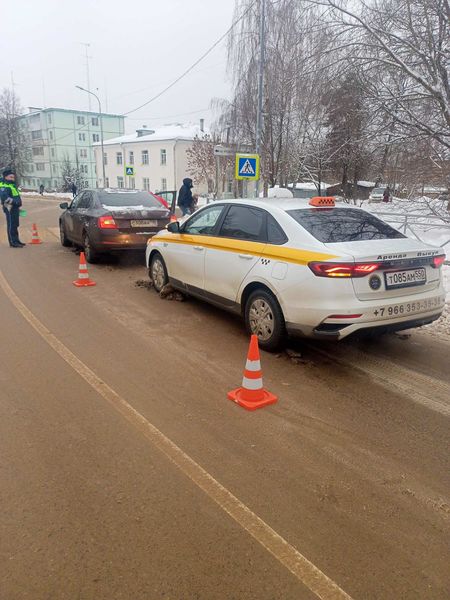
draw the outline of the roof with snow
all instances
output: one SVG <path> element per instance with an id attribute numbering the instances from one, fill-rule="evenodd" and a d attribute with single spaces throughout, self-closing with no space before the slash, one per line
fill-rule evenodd
<path id="1" fill-rule="evenodd" d="M 161 141 L 179 140 L 186 141 L 193 141 L 196 136 L 200 138 L 210 133 L 206 130 L 202 132 L 199 125 L 195 124 L 184 124 L 176 123 L 153 128 L 149 128 L 143 127 L 137 130 L 133 134 L 129 134 L 122 136 L 108 139 L 104 141 L 103 146 L 128 143 L 145 143 Z M 98 142 L 93 146 L 98 146 L 102 144 Z"/>
<path id="2" fill-rule="evenodd" d="M 288 185 L 289 188 L 295 187 L 295 189 L 308 190 L 317 190 L 317 188 L 318 182 L 314 182 L 310 181 L 311 182 L 299 182 L 294 185 L 293 183 Z M 326 188 L 331 187 L 329 183 L 321 182 L 321 189 L 325 190 Z"/>
<path id="3" fill-rule="evenodd" d="M 375 182 L 360 180 L 358 182 L 357 180 L 357 185 L 361 187 L 373 188 L 376 186 Z"/>

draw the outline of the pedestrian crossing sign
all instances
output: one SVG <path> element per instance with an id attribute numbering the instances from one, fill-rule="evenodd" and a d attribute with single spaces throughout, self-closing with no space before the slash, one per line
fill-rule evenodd
<path id="1" fill-rule="evenodd" d="M 260 174 L 260 159 L 259 155 L 255 154 L 236 154 L 235 171 L 235 178 L 239 180 L 259 180 Z"/>
<path id="2" fill-rule="evenodd" d="M 135 176 L 134 167 L 130 166 L 126 166 L 125 169 L 125 175 L 128 176 Z"/>

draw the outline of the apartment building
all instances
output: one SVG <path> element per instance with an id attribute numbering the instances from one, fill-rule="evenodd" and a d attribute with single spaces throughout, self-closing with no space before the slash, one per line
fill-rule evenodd
<path id="1" fill-rule="evenodd" d="M 84 187 L 95 187 L 98 181 L 93 146 L 96 142 L 100 142 L 101 131 L 99 114 L 96 112 L 80 111 L 56 108 L 29 108 L 29 112 L 19 117 L 27 142 L 27 159 L 21 174 L 21 187 L 37 189 L 42 183 L 46 189 L 60 189 L 63 184 L 63 165 L 68 161 L 81 172 Z M 122 135 L 124 131 L 124 116 L 112 114 L 102 114 L 103 132 L 104 140 Z M 101 168 L 99 172 L 101 179 Z"/>
<path id="2" fill-rule="evenodd" d="M 203 119 L 199 125 L 189 125 L 177 124 L 167 125 L 152 129 L 144 126 L 132 134 L 111 139 L 104 141 L 104 152 L 106 187 L 112 187 L 149 190 L 153 191 L 178 190 L 184 178 L 189 176 L 187 151 L 191 146 L 195 136 L 202 137 L 204 134 Z M 102 174 L 101 153 L 100 143 L 94 143 L 97 173 Z M 195 192 L 202 194 L 207 192 L 207 185 L 195 183 Z M 132 174 L 128 176 L 127 171 Z"/>

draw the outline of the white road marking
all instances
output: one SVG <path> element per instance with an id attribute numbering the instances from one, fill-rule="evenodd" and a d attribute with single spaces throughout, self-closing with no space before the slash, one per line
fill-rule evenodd
<path id="1" fill-rule="evenodd" d="M 101 379 L 60 341 L 26 306 L 12 289 L 0 270 L 0 287 L 21 315 L 61 358 L 65 360 L 94 390 L 106 400 L 126 419 L 134 426 L 178 468 L 212 499 L 224 511 L 295 576 L 303 584 L 322 600 L 352 600 L 350 596 L 279 534 L 190 457 Z"/>

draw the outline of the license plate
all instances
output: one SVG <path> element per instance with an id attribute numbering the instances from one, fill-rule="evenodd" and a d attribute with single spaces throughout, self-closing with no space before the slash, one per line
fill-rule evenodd
<path id="1" fill-rule="evenodd" d="M 437 296 L 431 298 L 420 300 L 414 300 L 409 302 L 376 308 L 373 312 L 373 315 L 379 319 L 402 317 L 417 313 L 421 313 L 443 308 L 445 304 L 445 296 Z"/>
<path id="2" fill-rule="evenodd" d="M 158 225 L 158 221 L 156 220 L 131 220 L 131 227 L 157 227 Z"/>
<path id="3" fill-rule="evenodd" d="M 385 280 L 387 289 L 422 285 L 426 283 L 426 272 L 425 268 L 419 268 L 417 269 L 412 269 L 385 273 Z"/>

